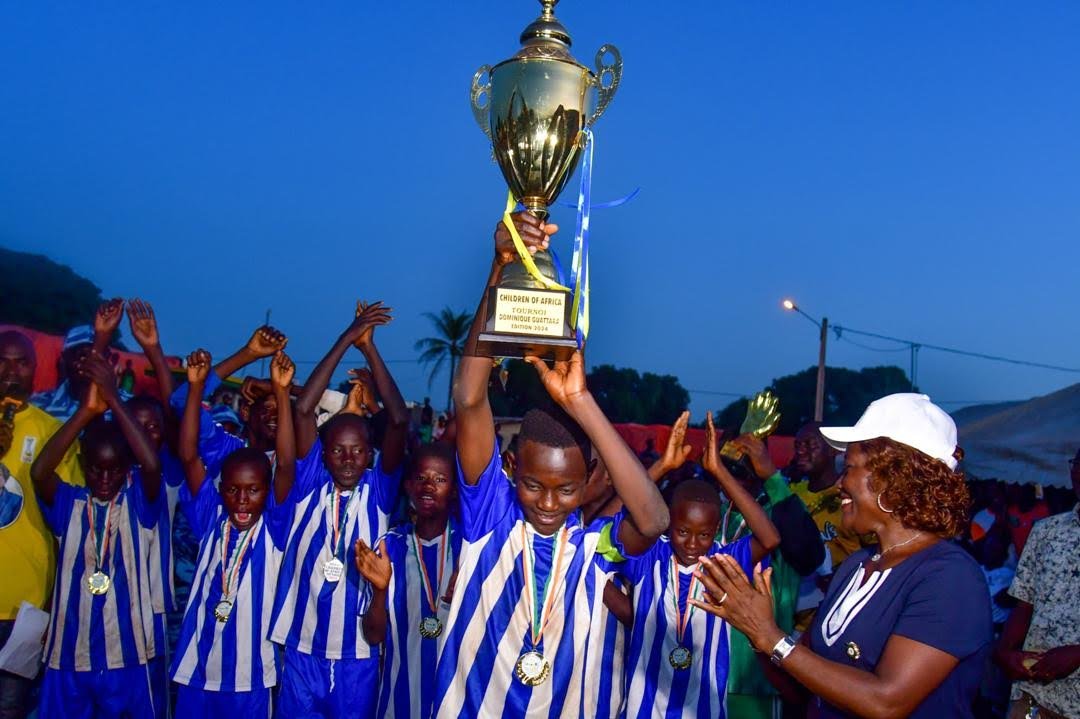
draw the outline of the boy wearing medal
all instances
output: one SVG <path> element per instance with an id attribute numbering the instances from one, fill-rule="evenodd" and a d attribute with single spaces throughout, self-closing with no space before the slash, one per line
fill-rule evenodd
<path id="1" fill-rule="evenodd" d="M 667 508 L 645 470 L 602 413 L 585 385 L 584 361 L 580 352 L 550 368 L 539 358 L 529 358 L 556 407 L 530 410 L 524 417 L 515 453 L 507 459 L 513 464 L 513 485 L 503 470 L 487 393 L 492 359 L 477 355 L 475 342 L 486 317 L 488 289 L 497 284 L 504 266 L 517 257 L 509 231 L 500 223 L 495 234 L 495 258 L 454 385 L 463 537 L 456 581 L 437 673 L 436 717 L 467 716 L 565 717 L 593 716 L 601 677 L 589 672 L 590 636 L 613 563 L 648 549 L 668 524 Z M 592 464 L 593 446 L 605 462 L 612 484 L 626 506 L 620 514 L 584 525 L 580 510 Z M 519 234 L 533 251 L 544 246 L 557 228 L 526 212 L 513 216 Z"/>
<path id="2" fill-rule="evenodd" d="M 44 516 L 59 541 L 59 559 L 45 654 L 46 669 L 39 712 L 41 718 L 63 717 L 126 716 L 138 719 L 155 717 L 148 663 L 156 654 L 150 582 L 151 544 L 160 516 L 160 462 L 150 443 L 119 396 L 111 366 L 94 351 L 80 363 L 79 373 L 90 382 L 86 398 L 69 420 L 48 440 L 30 471 Z M 63 482 L 54 474 L 65 453 L 84 429 L 79 457 L 87 487 L 76 487 Z M 113 414 L 112 423 L 100 417 L 107 409 Z"/>
<path id="3" fill-rule="evenodd" d="M 210 355 L 200 349 L 188 357 L 187 368 L 190 389 L 184 411 L 181 452 L 187 482 L 181 491 L 181 506 L 194 532 L 201 538 L 196 568 L 173 662 L 173 680 L 179 684 L 176 715 L 185 719 L 215 719 L 219 717 L 269 717 L 272 687 L 277 684 L 276 650 L 268 638 L 272 601 L 275 594 L 290 516 L 285 502 L 295 469 L 295 446 L 289 390 L 295 368 L 289 357 L 278 351 L 271 363 L 272 388 L 278 402 L 277 473 L 271 497 L 271 465 L 264 452 L 247 446 L 236 450 L 222 460 L 220 486 L 206 479 L 206 468 L 198 455 L 196 438 L 202 389 L 210 369 Z"/>
<path id="4" fill-rule="evenodd" d="M 270 639 L 284 647 L 284 666 L 278 702 L 278 715 L 292 717 L 369 717 L 374 710 L 379 670 L 378 652 L 364 639 L 360 619 L 370 595 L 370 587 L 355 565 L 354 545 L 361 538 L 371 547 L 388 528 L 389 517 L 397 501 L 408 426 L 407 408 L 372 338 L 376 327 L 390 322 L 390 310 L 377 302 L 370 305 L 358 303 L 356 317 L 313 371 L 295 405 L 297 464 L 295 482 L 290 496 L 291 524 L 274 605 Z M 388 419 L 380 456 L 370 468 L 373 454 L 367 421 L 356 414 L 340 413 L 316 430 L 316 406 L 334 371 L 349 347 L 357 347 L 365 356 Z"/>
<path id="5" fill-rule="evenodd" d="M 383 665 L 377 711 L 379 717 L 403 719 L 429 719 L 432 714 L 435 669 L 450 603 L 443 599 L 450 590 L 461 540 L 454 516 L 457 512 L 457 472 L 453 445 L 440 443 L 421 445 L 410 458 L 403 480 L 403 489 L 408 498 L 413 521 L 398 525 L 382 539 L 376 553 L 361 540 L 356 541 L 356 566 L 372 585 L 373 591 L 370 607 L 363 619 L 364 636 L 370 644 L 383 646 Z"/>
<path id="6" fill-rule="evenodd" d="M 703 590 L 697 575 L 702 557 L 720 553 L 733 555 L 749 576 L 753 567 L 779 545 L 780 536 L 764 511 L 720 462 L 715 430 L 709 412 L 703 468 L 720 482 L 720 487 L 744 517 L 751 534 L 723 547 L 715 539 L 721 523 L 719 496 L 713 484 L 697 479 L 686 480 L 675 486 L 671 502 L 669 534 L 642 556 L 626 561 L 619 570 L 633 585 L 634 619 L 627 659 L 627 703 L 624 716 L 634 718 L 680 716 L 687 712 L 696 717 L 723 718 L 728 666 L 728 639 L 724 622 L 691 606 L 690 599 L 699 599 Z"/>

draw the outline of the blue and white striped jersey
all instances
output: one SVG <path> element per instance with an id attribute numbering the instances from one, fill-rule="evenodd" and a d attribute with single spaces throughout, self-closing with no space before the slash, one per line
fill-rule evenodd
<path id="1" fill-rule="evenodd" d="M 114 669 L 141 665 L 156 656 L 150 582 L 157 565 L 150 548 L 159 522 L 161 501 L 150 503 L 143 493 L 138 468 L 134 468 L 113 501 L 107 503 L 92 499 L 87 488 L 60 483 L 52 505 L 41 502 L 43 516 L 59 541 L 58 565 L 45 653 L 48 668 L 79 671 Z M 87 582 L 96 569 L 95 546 L 99 544 L 105 549 L 101 571 L 109 577 L 110 585 L 106 593 L 95 595 L 89 591 Z"/>
<path id="2" fill-rule="evenodd" d="M 297 462 L 295 483 L 290 495 L 292 506 L 291 525 L 274 606 L 271 640 L 305 654 L 327 659 L 367 659 L 378 653 L 364 640 L 360 618 L 370 598 L 370 586 L 355 567 L 354 543 L 361 538 L 371 547 L 387 531 L 388 517 L 397 498 L 401 475 L 400 469 L 392 474 L 385 473 L 377 460 L 374 469 L 366 470 L 355 488 L 349 493 L 339 493 L 322 461 L 322 442 L 318 439 L 306 456 Z M 323 568 L 335 557 L 342 563 L 342 577 L 336 582 L 327 581 Z M 334 549 L 335 521 L 345 528 Z M 336 507 L 340 516 L 332 516 Z"/>
<path id="3" fill-rule="evenodd" d="M 386 638 L 383 645 L 383 669 L 381 674 L 377 716 L 401 719 L 427 719 L 432 716 L 432 707 L 435 691 L 434 679 L 440 647 L 449 613 L 449 604 L 440 600 L 447 593 L 461 545 L 461 535 L 452 519 L 448 527 L 448 549 L 441 538 L 420 541 L 419 550 L 436 606 L 431 608 L 418 560 L 416 539 L 411 524 L 399 525 L 385 535 L 386 551 L 392 565 L 392 579 L 386 595 L 388 618 Z M 425 638 L 420 633 L 421 620 L 436 616 L 444 625 L 439 637 Z"/>
<path id="4" fill-rule="evenodd" d="M 697 582 L 692 582 L 692 573 L 696 566 L 674 568 L 672 547 L 666 536 L 644 555 L 625 562 L 620 572 L 633 583 L 634 621 L 627 658 L 626 717 L 641 719 L 648 717 L 669 719 L 706 717 L 723 719 L 728 669 L 728 643 L 726 622 L 686 603 L 693 585 L 693 596 L 699 598 L 702 590 Z M 714 542 L 707 555 L 731 554 L 748 573 L 752 572 L 750 536 L 723 547 Z M 677 635 L 678 616 L 691 612 L 680 644 L 691 651 L 689 668 L 679 669 L 673 665 L 672 654 L 680 645 Z M 677 571 L 679 586 L 677 590 L 672 581 L 673 571 Z M 679 610 L 674 609 L 677 596 Z"/>
<path id="5" fill-rule="evenodd" d="M 210 691 L 242 692 L 274 686 L 277 682 L 275 648 L 268 638 L 272 610 L 290 517 L 289 505 L 273 506 L 272 496 L 262 515 L 246 537 L 230 525 L 218 491 L 213 482 L 205 481 L 194 499 L 185 485 L 181 491 L 181 506 L 192 528 L 201 538 L 196 570 L 173 661 L 172 676 L 177 683 Z M 230 598 L 223 594 L 223 568 L 236 556 L 235 580 L 230 580 Z M 231 602 L 228 617 L 224 622 L 216 620 L 215 610 L 223 599 Z"/>
<path id="6" fill-rule="evenodd" d="M 590 717 L 595 716 L 597 697 L 584 673 L 590 664 L 590 631 L 598 625 L 604 585 L 622 556 L 615 537 L 622 515 L 599 519 L 587 528 L 580 524 L 580 512 L 571 515 L 557 537 L 542 537 L 527 522 L 512 485 L 503 471 L 496 447 L 491 461 L 475 486 L 462 484 L 460 491 L 463 540 L 456 584 L 437 672 L 436 717 Z M 531 609 L 535 604 L 527 597 L 523 551 L 535 557 L 535 571 L 540 587 L 553 566 L 560 566 L 554 582 L 553 609 L 538 646 L 533 647 Z M 550 676 L 536 686 L 528 686 L 515 676 L 515 667 L 523 654 L 536 649 L 550 664 Z M 560 535 L 561 554 L 552 551 Z"/>
<path id="7" fill-rule="evenodd" d="M 161 491 L 162 495 L 160 524 L 152 542 L 152 554 L 157 560 L 152 564 L 151 585 L 152 600 L 155 614 L 162 614 L 175 611 L 174 564 L 172 546 L 172 529 L 176 510 L 179 500 L 180 489 L 186 482 L 182 466 L 174 454 L 166 447 L 162 447 L 158 454 L 161 463 L 162 485 Z"/>
<path id="8" fill-rule="evenodd" d="M 625 692 L 625 656 L 629 630 L 603 604 L 602 586 L 597 609 L 594 613 L 594 621 L 590 631 L 588 661 L 585 671 L 585 696 L 596 696 L 595 716 L 599 719 L 615 719 L 622 711 Z"/>

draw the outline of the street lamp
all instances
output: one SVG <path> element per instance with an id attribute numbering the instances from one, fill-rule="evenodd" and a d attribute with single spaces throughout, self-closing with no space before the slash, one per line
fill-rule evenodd
<path id="1" fill-rule="evenodd" d="M 825 376 L 826 342 L 827 338 L 828 322 L 827 318 L 823 317 L 820 322 L 804 311 L 793 301 L 793 300 L 789 298 L 783 300 L 782 305 L 785 310 L 797 312 L 806 318 L 819 328 L 820 336 L 818 365 L 815 400 L 814 420 L 819 423 L 823 421 L 823 411 Z"/>

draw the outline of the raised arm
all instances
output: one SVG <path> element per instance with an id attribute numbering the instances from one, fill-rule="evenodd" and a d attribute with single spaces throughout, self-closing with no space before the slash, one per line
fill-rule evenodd
<path id="1" fill-rule="evenodd" d="M 381 450 L 380 462 L 384 471 L 392 474 L 400 467 L 404 459 L 407 441 L 409 417 L 407 407 L 398 387 L 376 347 L 373 335 L 376 324 L 370 323 L 353 345 L 364 354 L 378 393 L 382 400 L 384 410 L 387 414 L 387 422 Z M 366 304 L 358 308 L 358 313 L 366 311 Z"/>
<path id="2" fill-rule="evenodd" d="M 209 352 L 203 349 L 199 349 L 189 355 L 186 362 L 187 375 L 189 386 L 180 425 L 177 454 L 183 466 L 189 492 L 193 497 L 197 495 L 205 479 L 206 470 L 198 451 L 201 404 L 201 398 L 211 367 L 212 358 Z"/>
<path id="3" fill-rule="evenodd" d="M 390 321 L 389 308 L 385 308 L 380 301 L 369 305 L 361 306 L 358 302 L 358 312 L 354 319 L 315 368 L 306 382 L 295 406 L 296 449 L 298 456 L 306 456 L 314 444 L 316 437 L 316 409 L 320 398 L 328 386 L 334 371 L 348 349 L 366 333 L 370 333 L 375 326 L 386 324 Z"/>
<path id="4" fill-rule="evenodd" d="M 127 310 L 130 331 L 148 359 L 155 374 L 164 412 L 168 415 L 173 414 L 169 400 L 175 388 L 171 372 L 168 366 L 161 344 L 155 315 L 152 306 L 147 302 L 136 298 L 128 301 Z"/>
<path id="5" fill-rule="evenodd" d="M 743 516 L 752 535 L 751 542 L 752 563 L 756 564 L 780 545 L 780 536 L 775 526 L 753 496 L 733 477 L 720 460 L 717 438 L 711 411 L 706 417 L 706 446 L 702 461 L 703 468 L 717 480 L 725 494 Z M 761 463 L 761 471 L 755 463 L 755 469 L 759 474 L 772 464 L 765 450 L 763 456 L 752 457 L 752 462 Z M 751 443 L 744 442 L 743 447 L 749 451 L 757 451 L 759 448 Z M 767 477 L 776 472 L 774 466 Z M 737 441 L 746 439 L 741 436 Z M 758 440 L 758 444 L 764 445 Z"/>
<path id="6" fill-rule="evenodd" d="M 687 460 L 692 450 L 691 446 L 685 442 L 685 438 L 691 413 L 687 410 L 682 413 L 671 427 L 671 433 L 667 444 L 661 457 L 654 462 L 647 470 L 649 477 L 657 484 L 667 474 L 680 468 Z M 615 514 L 624 506 L 622 500 L 617 496 L 605 505 L 605 512 Z"/>
<path id="7" fill-rule="evenodd" d="M 619 527 L 619 540 L 631 555 L 639 555 L 651 547 L 669 524 L 668 509 L 658 489 L 637 458 L 601 411 L 586 385 L 583 355 L 576 350 L 569 361 L 555 363 L 554 368 L 549 368 L 544 361 L 534 356 L 525 358 L 536 369 L 545 388 L 554 401 L 569 414 L 587 434 L 593 446 L 603 459 L 616 492 L 623 501 L 629 520 Z"/>
<path id="8" fill-rule="evenodd" d="M 97 309 L 94 320 L 94 337 L 92 350 L 103 356 L 107 356 L 109 345 L 122 318 L 123 314 L 124 301 L 120 298 L 114 298 L 102 302 Z"/>
<path id="9" fill-rule="evenodd" d="M 80 371 L 95 385 L 127 442 L 139 467 L 145 497 L 151 503 L 155 502 L 160 494 L 161 482 L 161 465 L 160 460 L 149 439 L 120 397 L 112 368 L 102 355 L 92 351 L 84 360 Z"/>
<path id="10" fill-rule="evenodd" d="M 454 380 L 453 391 L 455 415 L 455 441 L 466 484 L 475 485 L 490 462 L 495 441 L 494 422 L 488 399 L 488 386 L 492 365 L 492 358 L 477 354 L 476 343 L 487 316 L 489 290 L 497 285 L 503 268 L 517 258 L 511 235 L 500 221 L 494 232 L 495 254 L 465 346 L 462 358 Z M 549 246 L 549 239 L 559 228 L 554 224 L 544 224 L 535 216 L 527 212 L 519 212 L 512 217 L 521 238 L 531 253 Z"/>
<path id="11" fill-rule="evenodd" d="M 273 392 L 277 405 L 278 428 L 276 435 L 276 468 L 274 476 L 273 487 L 276 502 L 280 504 L 285 502 L 293 485 L 296 471 L 296 445 L 290 389 L 296 366 L 287 355 L 280 351 L 275 355 L 271 365 L 271 379 Z"/>
<path id="12" fill-rule="evenodd" d="M 254 361 L 271 356 L 275 353 L 284 349 L 288 340 L 284 333 L 269 325 L 265 325 L 256 329 L 245 346 L 238 350 L 221 362 L 214 366 L 213 371 L 222 381 Z"/>
<path id="13" fill-rule="evenodd" d="M 77 440 L 83 429 L 94 419 L 106 411 L 106 406 L 95 385 L 91 383 L 88 387 L 86 397 L 74 413 L 46 442 L 31 467 L 31 479 L 34 485 L 36 495 L 47 505 L 52 505 L 61 480 L 56 472 L 69 449 Z"/>

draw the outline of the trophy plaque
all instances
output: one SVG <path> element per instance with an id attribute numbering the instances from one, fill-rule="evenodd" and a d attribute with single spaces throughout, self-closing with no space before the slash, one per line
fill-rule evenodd
<path id="1" fill-rule="evenodd" d="M 493 155 L 514 198 L 529 211 L 543 220 L 578 165 L 585 143 L 586 131 L 600 117 L 615 94 L 621 78 L 622 62 L 617 48 L 604 44 L 595 55 L 595 72 L 580 63 L 570 54 L 571 36 L 554 15 L 555 0 L 541 0 L 542 14 L 524 29 L 520 37 L 522 47 L 514 56 L 493 66 L 483 65 L 472 79 L 471 100 L 474 117 L 491 142 Z M 559 283 L 550 251 L 538 250 L 528 267 L 523 257 L 503 268 L 500 283 L 490 290 L 485 328 L 478 338 L 478 352 L 493 357 L 523 357 L 531 354 L 549 359 L 567 359 L 578 346 L 572 322 L 573 293 Z"/>

